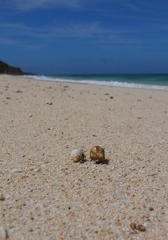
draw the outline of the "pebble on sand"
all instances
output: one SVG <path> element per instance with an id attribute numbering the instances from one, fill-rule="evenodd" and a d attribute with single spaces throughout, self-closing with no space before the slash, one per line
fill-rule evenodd
<path id="1" fill-rule="evenodd" d="M 145 225 L 144 227 L 142 224 L 137 224 L 136 227 L 136 229 L 143 232 L 146 231 Z"/>
<path id="2" fill-rule="evenodd" d="M 146 231 L 146 227 L 143 225 L 142 224 L 130 223 L 130 228 L 133 230 L 138 230 L 143 232 Z"/>
<path id="3" fill-rule="evenodd" d="M 46 101 L 46 104 L 50 105 L 54 104 L 50 101 Z"/>
<path id="4" fill-rule="evenodd" d="M 137 229 L 136 228 L 136 223 L 130 223 L 130 228 L 133 230 Z"/>
<path id="5" fill-rule="evenodd" d="M 5 198 L 1 192 L 0 194 L 0 201 L 4 201 L 5 199 Z"/>

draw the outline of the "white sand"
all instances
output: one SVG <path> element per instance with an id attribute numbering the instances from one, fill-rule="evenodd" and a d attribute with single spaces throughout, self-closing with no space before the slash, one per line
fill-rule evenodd
<path id="1" fill-rule="evenodd" d="M 0 74 L 0 193 L 5 199 L 0 200 L 0 225 L 6 229 L 10 240 L 67 240 L 94 239 L 98 240 L 127 239 L 160 240 L 168 239 L 168 91 L 161 91 L 120 88 L 49 82 L 38 82 Z M 100 145 L 105 148 L 106 160 L 105 164 L 95 164 L 89 160 L 89 150 L 95 145 Z M 79 147 L 83 148 L 88 161 L 82 164 L 70 162 L 69 157 L 72 150 Z M 129 223 L 135 223 L 146 227 L 145 231 L 132 230 Z"/>

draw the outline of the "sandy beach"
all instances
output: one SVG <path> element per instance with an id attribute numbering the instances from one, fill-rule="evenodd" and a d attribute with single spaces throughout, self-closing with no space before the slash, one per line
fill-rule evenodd
<path id="1" fill-rule="evenodd" d="M 4 229 L 9 240 L 82 240 L 86 239 L 107 240 L 117 239 L 122 240 L 163 240 L 168 239 L 168 91 L 161 91 L 74 84 L 30 80 L 15 76 L 0 75 L 0 214 L 0 235 Z M 91 147 L 101 145 L 105 150 L 106 160 L 101 164 L 96 164 L 90 160 L 89 152 Z M 69 159 L 71 151 L 77 148 L 82 148 L 86 156 L 86 163 L 74 163 Z M 0 239 L 7 239 L 1 235 Z"/>

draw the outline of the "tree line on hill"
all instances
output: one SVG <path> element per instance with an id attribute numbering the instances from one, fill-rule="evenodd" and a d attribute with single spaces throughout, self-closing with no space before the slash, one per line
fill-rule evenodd
<path id="1" fill-rule="evenodd" d="M 4 62 L 0 60 L 0 74 L 10 74 L 14 75 L 12 74 L 17 75 L 23 75 L 24 74 L 22 70 L 20 68 L 11 66 Z"/>
<path id="2" fill-rule="evenodd" d="M 0 60 L 0 74 L 4 74 L 19 75 L 35 75 L 37 74 L 26 72 L 24 72 L 20 69 L 22 68 L 16 67 L 11 66 L 4 62 Z"/>

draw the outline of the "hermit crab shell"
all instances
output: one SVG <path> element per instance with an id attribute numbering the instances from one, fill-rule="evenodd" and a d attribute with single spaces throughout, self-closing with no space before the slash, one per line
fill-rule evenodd
<path id="1" fill-rule="evenodd" d="M 74 161 L 72 162 L 77 162 L 82 161 L 80 162 L 84 161 L 85 156 L 82 150 L 83 149 L 76 149 L 72 151 L 70 156 L 70 160 Z"/>
<path id="2" fill-rule="evenodd" d="M 97 163 L 101 163 L 104 159 L 105 161 L 105 153 L 104 148 L 103 148 L 99 146 L 95 146 L 91 148 L 90 153 L 90 159 L 96 162 Z"/>

